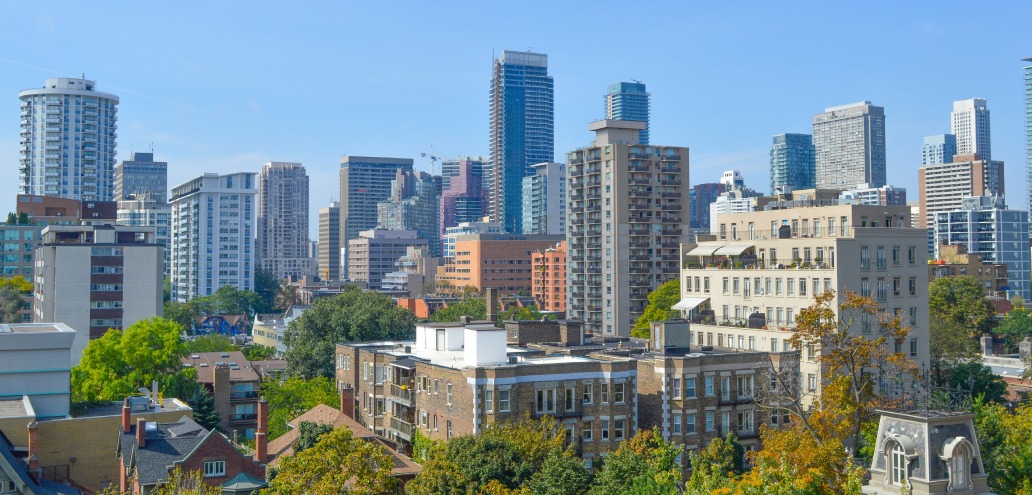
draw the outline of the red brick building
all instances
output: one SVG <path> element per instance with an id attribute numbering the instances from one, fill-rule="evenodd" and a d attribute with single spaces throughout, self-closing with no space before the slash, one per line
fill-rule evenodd
<path id="1" fill-rule="evenodd" d="M 566 287 L 567 281 L 566 268 L 567 264 L 566 249 L 566 240 L 560 242 L 555 246 L 532 254 L 533 279 L 532 284 L 532 295 L 538 302 L 540 311 L 553 312 L 565 314 L 566 310 Z"/>

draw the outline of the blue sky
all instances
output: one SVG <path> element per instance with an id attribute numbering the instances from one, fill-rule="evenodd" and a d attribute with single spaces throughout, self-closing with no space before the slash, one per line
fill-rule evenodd
<path id="1" fill-rule="evenodd" d="M 119 160 L 153 147 L 158 159 L 168 161 L 170 187 L 204 172 L 258 171 L 264 161 L 301 161 L 311 175 L 312 233 L 316 222 L 315 210 L 337 196 L 339 159 L 346 154 L 416 158 L 418 168 L 429 169 L 429 161 L 418 157 L 432 146 L 438 155 L 488 154 L 488 95 L 492 54 L 505 49 L 546 52 L 555 82 L 556 159 L 592 140 L 586 124 L 602 116 L 602 96 L 608 83 L 636 79 L 645 82 L 652 95 L 652 143 L 691 147 L 691 182 L 714 182 L 725 168 L 741 169 L 749 186 L 767 190 L 770 136 L 783 132 L 811 132 L 812 115 L 828 107 L 867 99 L 887 110 L 888 180 L 915 195 L 921 144 L 924 135 L 948 132 L 952 100 L 984 96 L 991 110 L 993 158 L 1006 161 L 1008 203 L 1015 208 L 1025 205 L 1023 58 L 1032 56 L 1032 2 L 817 2 L 161 2 L 94 3 L 50 1 L 0 3 L 0 171 L 0 193 L 13 211 L 17 183 L 18 91 L 41 86 L 46 78 L 85 75 L 103 91 L 119 94 Z"/>

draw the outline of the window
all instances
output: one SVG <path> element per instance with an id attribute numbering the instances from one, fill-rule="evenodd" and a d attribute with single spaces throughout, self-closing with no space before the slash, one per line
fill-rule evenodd
<path id="1" fill-rule="evenodd" d="M 592 442 L 592 435 L 593 431 L 592 426 L 592 421 L 582 421 L 582 437 L 584 442 Z"/>
<path id="2" fill-rule="evenodd" d="M 452 385 L 453 384 L 449 383 L 446 386 L 446 404 L 449 406 L 453 405 L 452 404 Z"/>
<path id="3" fill-rule="evenodd" d="M 452 424 L 451 420 L 447 420 L 446 423 L 446 439 L 451 439 L 453 435 Z"/>
<path id="4" fill-rule="evenodd" d="M 604 418 L 600 420 L 601 432 L 601 441 L 608 441 L 610 437 L 610 422 L 608 418 Z"/>
<path id="5" fill-rule="evenodd" d="M 790 277 L 787 281 L 787 295 L 789 296 L 793 296 L 795 291 L 795 279 L 791 278 Z"/>
<path id="6" fill-rule="evenodd" d="M 721 400 L 726 401 L 730 400 L 731 393 L 730 388 L 731 381 L 730 380 L 730 376 L 721 376 Z"/>
<path id="7" fill-rule="evenodd" d="M 918 354 L 918 340 L 915 338 L 910 340 L 910 356 L 915 358 Z"/>
<path id="8" fill-rule="evenodd" d="M 715 419 L 715 412 L 711 410 L 705 412 L 705 431 L 710 432 L 715 431 L 714 417 Z"/>
<path id="9" fill-rule="evenodd" d="M 912 326 L 916 326 L 917 324 L 917 318 L 918 308 L 916 307 L 910 307 L 909 310 L 909 315 L 910 325 Z"/>
<path id="10" fill-rule="evenodd" d="M 878 270 L 886 270 L 886 261 L 885 250 L 884 246 L 876 246 L 876 261 Z"/>
<path id="11" fill-rule="evenodd" d="M 498 412 L 508 412 L 510 409 L 510 390 L 498 390 Z"/>
<path id="12" fill-rule="evenodd" d="M 488 412 L 492 412 L 494 403 L 494 395 L 493 390 L 487 389 L 489 390 L 485 390 L 485 410 Z"/>
<path id="13" fill-rule="evenodd" d="M 218 477 L 225 476 L 225 460 L 219 460 L 217 461 L 205 461 L 203 466 L 204 472 L 204 477 Z"/>
<path id="14" fill-rule="evenodd" d="M 890 480 L 893 485 L 901 485 L 907 478 L 907 460 L 905 452 L 901 444 L 894 441 L 890 454 Z"/>
<path id="15" fill-rule="evenodd" d="M 696 413 L 687 413 L 686 418 L 685 431 L 690 434 L 694 434 L 696 431 Z"/>
<path id="16" fill-rule="evenodd" d="M 673 399 L 681 399 L 681 378 L 673 378 L 671 386 L 671 395 Z"/>
<path id="17" fill-rule="evenodd" d="M 696 378 L 690 377 L 691 378 L 686 378 L 685 382 L 686 388 L 685 396 L 688 398 L 696 398 Z"/>
<path id="18" fill-rule="evenodd" d="M 724 295 L 729 294 L 730 288 L 730 278 L 728 277 L 723 277 L 722 282 L 722 291 Z"/>
<path id="19" fill-rule="evenodd" d="M 806 279 L 804 278 L 800 278 L 799 281 L 799 295 L 804 297 L 807 296 L 807 288 Z"/>
<path id="20" fill-rule="evenodd" d="M 585 383 L 583 390 L 583 404 L 593 404 L 593 383 Z"/>
<path id="21" fill-rule="evenodd" d="M 892 246 L 891 251 L 891 259 L 892 265 L 897 266 L 901 265 L 901 251 L 900 246 Z"/>
<path id="22" fill-rule="evenodd" d="M 738 433 L 752 433 L 754 428 L 754 411 L 740 411 L 737 416 L 738 424 Z"/>
<path id="23" fill-rule="evenodd" d="M 815 374 L 807 374 L 807 390 L 810 392 L 816 392 L 816 378 Z"/>
<path id="24" fill-rule="evenodd" d="M 863 297 L 870 297 L 871 295 L 870 283 L 868 278 L 864 277 L 865 278 L 861 278 L 860 285 L 860 295 Z"/>
<path id="25" fill-rule="evenodd" d="M 614 435 L 613 439 L 616 441 L 624 440 L 624 432 L 626 420 L 621 418 L 619 418 L 614 420 Z"/>
<path id="26" fill-rule="evenodd" d="M 605 404 L 609 402 L 609 383 L 601 383 L 600 399 L 600 403 Z"/>
<path id="27" fill-rule="evenodd" d="M 682 415 L 679 413 L 674 413 L 672 417 L 672 429 L 673 433 L 678 434 L 682 433 Z"/>
<path id="28" fill-rule="evenodd" d="M 770 342 L 770 346 L 771 352 L 779 352 L 778 343 L 778 339 L 774 338 L 771 338 Z"/>
<path id="29" fill-rule="evenodd" d="M 869 269 L 870 266 L 869 253 L 868 247 L 862 246 L 860 252 L 860 269 L 865 270 Z"/>
<path id="30" fill-rule="evenodd" d="M 901 277 L 894 277 L 892 283 L 892 288 L 893 296 L 900 296 L 902 288 Z"/>
<path id="31" fill-rule="evenodd" d="M 949 464 L 950 485 L 957 490 L 961 490 L 968 486 L 972 457 L 970 448 L 965 440 L 961 439 L 959 443 L 955 440 L 951 442 L 954 446 L 950 450 L 948 445 L 946 450 L 950 453 Z"/>
<path id="32" fill-rule="evenodd" d="M 916 263 L 916 246 L 908 246 L 908 264 L 911 265 L 915 265 Z"/>
<path id="33" fill-rule="evenodd" d="M 613 390 L 614 400 L 615 403 L 620 404 L 624 402 L 625 393 L 624 395 L 625 387 L 625 383 L 619 382 L 614 384 Z"/>
<path id="34" fill-rule="evenodd" d="M 564 389 L 564 406 L 566 411 L 575 411 L 575 403 L 574 399 L 576 390 L 573 386 L 569 386 Z"/>
<path id="35" fill-rule="evenodd" d="M 917 288 L 917 282 L 916 277 L 910 277 L 908 283 L 908 287 L 909 295 L 912 296 L 916 296 Z"/>
<path id="36" fill-rule="evenodd" d="M 714 379 L 713 375 L 706 375 L 705 378 L 705 396 L 714 396 Z"/>
<path id="37" fill-rule="evenodd" d="M 754 379 L 753 375 L 746 375 L 744 376 L 738 376 L 737 379 L 738 397 L 752 397 L 754 393 Z"/>

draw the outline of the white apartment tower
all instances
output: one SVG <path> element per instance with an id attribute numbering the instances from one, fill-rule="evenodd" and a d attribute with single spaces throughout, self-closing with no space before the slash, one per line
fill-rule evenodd
<path id="1" fill-rule="evenodd" d="M 253 245 L 257 190 L 255 173 L 241 172 L 224 175 L 207 173 L 172 189 L 172 251 L 171 298 L 183 303 L 196 296 L 208 296 L 224 285 L 230 285 L 242 290 L 254 290 L 254 249 Z"/>
<path id="2" fill-rule="evenodd" d="M 956 136 L 956 154 L 961 155 L 978 154 L 981 159 L 987 161 L 991 161 L 990 120 L 990 113 L 987 107 L 985 98 L 973 98 L 964 100 L 955 101 L 951 115 L 951 133 Z"/>
<path id="3" fill-rule="evenodd" d="M 638 145 L 639 132 L 645 128 L 645 122 L 605 120 L 590 124 L 588 129 L 596 132 L 596 142 L 567 154 L 568 174 L 567 276 L 568 316 L 585 322 L 585 328 L 598 336 L 628 336 L 633 323 L 645 310 L 648 294 L 664 283 L 677 277 L 679 272 L 679 245 L 688 240 L 688 231 L 682 227 L 689 217 L 689 192 L 688 147 Z"/>
<path id="4" fill-rule="evenodd" d="M 813 140 L 816 152 L 816 189 L 852 189 L 861 183 L 876 188 L 886 185 L 885 117 L 883 108 L 872 105 L 868 100 L 857 103 L 827 108 L 824 113 L 815 115 L 813 121 Z"/>
<path id="5" fill-rule="evenodd" d="M 114 172 L 116 157 L 117 105 L 119 101 L 116 95 L 95 91 L 95 81 L 78 78 L 48 78 L 43 88 L 20 91 L 21 116 L 19 174 L 19 193 L 61 197 L 89 201 L 111 201 L 113 196 Z"/>
<path id="6" fill-rule="evenodd" d="M 564 234 L 566 230 L 566 165 L 561 163 L 546 163 L 532 164 L 533 174 L 523 178 L 522 195 L 522 234 Z"/>
<path id="7" fill-rule="evenodd" d="M 270 272 L 279 280 L 293 276 L 298 278 L 313 274 L 313 259 L 308 255 L 309 203 L 309 178 L 303 165 L 299 163 L 268 162 L 262 168 L 258 183 L 257 251 L 260 267 Z"/>
<path id="8" fill-rule="evenodd" d="M 166 277 L 170 275 L 171 259 L 170 231 L 171 221 L 171 206 L 166 202 L 162 202 L 146 199 L 130 199 L 117 201 L 117 215 L 116 224 L 125 226 L 142 227 L 150 227 L 154 229 L 155 235 L 155 242 L 164 248 L 164 264 L 163 272 Z"/>

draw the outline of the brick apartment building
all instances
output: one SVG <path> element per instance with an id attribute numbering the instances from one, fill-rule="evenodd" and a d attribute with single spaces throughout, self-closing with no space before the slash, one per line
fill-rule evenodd
<path id="1" fill-rule="evenodd" d="M 532 253 L 532 267 L 533 271 L 532 296 L 538 301 L 539 309 L 543 311 L 560 313 L 565 315 L 567 294 L 566 289 L 567 282 L 566 269 L 567 262 L 566 253 L 566 241 L 564 240 L 553 247 Z"/>
<path id="2" fill-rule="evenodd" d="M 204 352 L 192 354 L 182 359 L 184 365 L 197 369 L 197 381 L 212 394 L 220 420 L 219 428 L 225 432 L 234 432 L 243 438 L 254 439 L 258 418 L 258 405 L 260 378 L 240 350 L 231 352 Z"/>
<path id="3" fill-rule="evenodd" d="M 471 286 L 481 291 L 487 288 L 496 288 L 504 295 L 516 293 L 521 290 L 530 290 L 532 286 L 532 252 L 551 248 L 565 239 L 562 235 L 473 234 L 458 236 L 455 242 L 455 257 L 437 268 L 436 285 L 439 291 L 458 290 Z"/>

